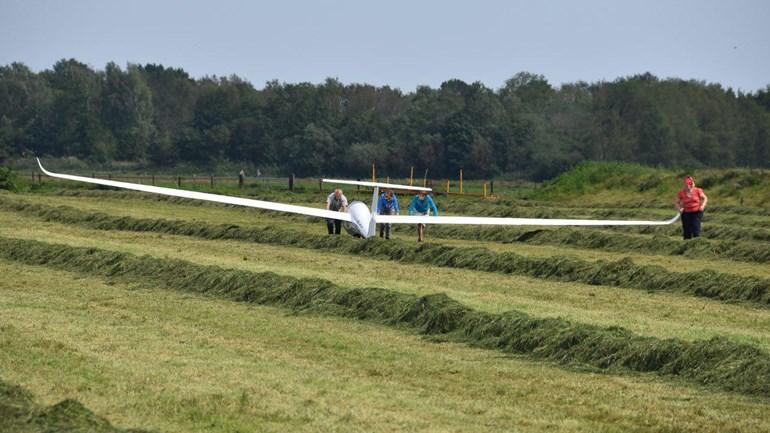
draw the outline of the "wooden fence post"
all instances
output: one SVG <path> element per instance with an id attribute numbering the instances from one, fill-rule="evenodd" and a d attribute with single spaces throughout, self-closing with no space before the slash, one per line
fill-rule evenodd
<path id="1" fill-rule="evenodd" d="M 38 173 L 37 176 L 38 180 L 38 184 L 41 185 L 42 185 L 42 178 L 41 173 Z"/>
<path id="2" fill-rule="evenodd" d="M 181 184 L 182 180 L 181 181 L 181 176 L 177 176 L 177 187 L 180 188 L 181 188 Z"/>
<path id="3" fill-rule="evenodd" d="M 463 191 L 463 171 L 464 170 L 460 169 L 459 176 L 459 186 L 460 194 L 464 194 Z"/>
<path id="4" fill-rule="evenodd" d="M 414 174 L 414 166 L 411 166 L 410 171 L 410 180 L 409 185 L 412 186 L 413 186 Z"/>
<path id="5" fill-rule="evenodd" d="M 483 197 L 486 198 L 487 196 L 487 184 L 488 183 L 484 182 L 483 187 Z"/>
<path id="6" fill-rule="evenodd" d="M 490 181 L 490 194 L 494 194 L 494 181 L 492 181 L 494 180 Z"/>
<path id="7" fill-rule="evenodd" d="M 323 192 L 322 185 L 322 179 L 319 179 L 318 183 L 319 185 L 319 192 Z"/>
<path id="8" fill-rule="evenodd" d="M 292 172 L 289 178 L 289 190 L 292 192 L 294 192 L 294 190 L 295 174 L 293 173 Z"/>
<path id="9" fill-rule="evenodd" d="M 214 176 L 212 176 L 214 175 L 210 176 L 210 186 L 213 190 L 214 186 Z"/>

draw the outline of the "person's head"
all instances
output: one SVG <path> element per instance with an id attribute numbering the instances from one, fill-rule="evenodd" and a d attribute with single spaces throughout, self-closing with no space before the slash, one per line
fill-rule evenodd
<path id="1" fill-rule="evenodd" d="M 689 188 L 693 188 L 695 185 L 694 181 L 692 177 L 688 175 L 689 176 L 685 176 L 683 180 L 685 187 Z"/>
<path id="2" fill-rule="evenodd" d="M 334 190 L 334 194 L 335 198 L 340 199 L 342 195 L 342 190 L 338 188 Z"/>
<path id="3" fill-rule="evenodd" d="M 421 190 L 418 192 L 418 196 L 420 200 L 424 200 L 426 198 L 427 192 L 423 190 Z"/>

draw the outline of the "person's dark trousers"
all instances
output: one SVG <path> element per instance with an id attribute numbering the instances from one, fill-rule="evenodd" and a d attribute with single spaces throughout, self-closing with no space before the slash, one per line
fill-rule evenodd
<path id="1" fill-rule="evenodd" d="M 685 240 L 695 238 L 700 236 L 701 228 L 701 222 L 703 215 L 703 211 L 697 211 L 695 212 L 683 212 L 681 216 L 682 223 L 683 229 L 683 237 Z"/>
<path id="2" fill-rule="evenodd" d="M 330 235 L 334 234 L 339 235 L 341 232 L 341 220 L 326 219 L 327 224 L 328 234 Z"/>
<path id="3" fill-rule="evenodd" d="M 386 239 L 390 239 L 390 236 L 392 228 L 392 224 L 387 223 L 389 224 L 380 224 L 380 237 L 384 237 L 383 236 L 384 233 Z M 388 209 L 387 211 L 382 214 L 390 215 L 394 215 L 395 213 L 395 209 Z"/>

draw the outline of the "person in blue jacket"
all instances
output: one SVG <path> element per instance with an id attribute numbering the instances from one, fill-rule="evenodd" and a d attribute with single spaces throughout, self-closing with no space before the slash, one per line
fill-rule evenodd
<path id="1" fill-rule="evenodd" d="M 431 196 L 426 193 L 426 191 L 420 191 L 412 200 L 408 208 L 409 215 L 427 216 L 432 212 L 433 216 L 438 216 L 438 210 L 436 205 Z M 425 225 L 421 223 L 417 225 L 418 237 L 418 242 L 422 242 L 424 238 Z"/>
<path id="2" fill-rule="evenodd" d="M 386 190 L 379 198 L 377 210 L 380 215 L 396 215 L 400 214 L 400 211 L 396 195 L 390 190 Z M 390 239 L 392 223 L 380 224 L 380 238 L 384 235 L 385 239 Z"/>

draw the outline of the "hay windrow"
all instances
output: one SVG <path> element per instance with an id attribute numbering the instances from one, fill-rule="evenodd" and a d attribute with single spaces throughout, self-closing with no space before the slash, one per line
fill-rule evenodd
<path id="1" fill-rule="evenodd" d="M 647 372 L 684 378 L 701 384 L 750 395 L 770 397 L 770 355 L 755 347 L 719 338 L 689 342 L 678 339 L 664 339 L 640 336 L 622 328 L 607 328 L 571 322 L 560 318 L 535 318 L 518 311 L 496 314 L 476 311 L 442 294 L 418 296 L 377 288 L 342 288 L 326 280 L 289 277 L 268 272 L 259 273 L 193 264 L 185 261 L 134 255 L 91 248 L 75 247 L 20 239 L 0 238 L 0 257 L 31 265 L 39 265 L 117 280 L 228 299 L 290 308 L 298 312 L 310 312 L 366 320 L 393 326 L 409 328 L 425 335 L 508 353 L 522 354 L 563 364 L 588 366 L 613 373 Z"/>
<path id="2" fill-rule="evenodd" d="M 644 237 L 618 233 L 611 233 L 593 230 L 577 230 L 569 228 L 555 229 L 530 229 L 526 228 L 438 226 L 431 228 L 431 236 L 445 238 L 490 241 L 506 243 L 518 242 L 539 245 L 565 246 L 614 252 L 629 252 L 679 256 L 703 259 L 725 259 L 757 263 L 770 263 L 770 246 L 747 242 L 725 241 L 714 241 L 702 238 L 687 242 L 665 236 Z M 406 227 L 398 227 L 399 231 L 410 229 Z"/>
<path id="3" fill-rule="evenodd" d="M 214 225 L 198 222 L 158 219 L 138 219 L 130 217 L 115 217 L 100 213 L 90 213 L 63 206 L 53 207 L 22 203 L 13 203 L 0 200 L 0 207 L 58 223 L 74 224 L 93 229 L 151 232 L 199 237 L 205 239 L 235 240 L 321 250 L 390 260 L 527 276 L 536 278 L 653 291 L 662 291 L 716 299 L 728 302 L 742 301 L 765 307 L 770 306 L 770 279 L 735 275 L 712 271 L 682 272 L 671 272 L 660 266 L 638 265 L 628 258 L 612 261 L 588 261 L 564 257 L 526 257 L 510 252 L 501 253 L 482 248 L 466 248 L 427 243 L 417 244 L 395 240 L 384 242 L 378 239 L 358 240 L 347 237 L 319 235 L 275 227 L 241 227 L 234 225 Z"/>
<path id="4" fill-rule="evenodd" d="M 67 399 L 53 405 L 45 407 L 35 404 L 33 395 L 23 388 L 6 382 L 0 379 L 0 431 L 4 432 L 25 433 L 50 433 L 57 432 L 82 433 L 150 433 L 144 430 L 130 429 L 126 430 L 115 428 L 106 420 L 95 414 L 76 400 Z"/>
<path id="5" fill-rule="evenodd" d="M 504 214 L 515 217 L 567 217 L 602 218 L 607 217 L 660 219 L 660 215 L 652 214 L 640 215 L 636 213 L 625 212 L 621 215 L 611 215 L 605 210 L 588 209 L 583 207 L 569 208 L 558 208 L 550 204 L 542 205 L 525 201 L 515 200 L 512 205 L 503 207 L 493 202 L 476 202 L 442 203 L 442 209 L 454 213 L 470 215 L 502 216 Z M 770 241 L 770 221 L 748 220 L 738 215 L 719 215 L 716 207 L 710 207 L 711 211 L 707 215 L 707 220 L 703 228 L 703 237 L 715 241 L 757 241 L 766 242 Z M 54 195 L 71 197 L 105 198 L 127 200 L 148 200 L 188 206 L 217 207 L 231 207 L 226 205 L 182 198 L 143 193 L 109 190 L 62 190 Z M 677 224 L 666 226 L 627 227 L 607 227 L 603 230 L 621 231 L 625 233 L 666 236 L 681 238 L 681 227 Z M 287 203 L 304 204 L 317 197 L 305 195 L 284 195 L 279 197 L 267 196 L 255 196 L 250 198 L 269 200 L 277 200 Z M 285 215 L 281 217 L 299 220 L 306 220 L 305 216 Z M 264 215 L 275 216 L 273 211 L 264 211 Z M 625 208 L 619 204 L 616 208 Z"/>
<path id="6" fill-rule="evenodd" d="M 473 200 L 439 200 L 439 206 L 442 212 L 472 216 L 547 218 L 614 218 L 637 219 L 668 219 L 673 211 L 672 205 L 658 206 L 629 205 L 621 203 L 609 205 L 561 205 L 557 206 L 550 202 L 545 202 L 522 200 L 505 200 L 483 201 Z M 770 215 L 770 211 L 762 208 L 751 208 L 711 205 L 706 215 L 707 228 L 715 224 L 724 225 L 739 225 L 744 227 L 731 227 L 736 229 L 745 228 L 764 228 L 764 238 L 754 240 L 770 240 L 770 220 L 749 217 Z M 106 198 L 132 200 L 140 199 L 195 206 L 212 207 L 222 207 L 227 205 L 183 198 L 138 192 L 107 189 L 64 189 L 55 192 L 54 195 L 69 197 Z M 249 198 L 287 203 L 305 204 L 309 202 L 322 202 L 325 197 L 321 193 L 288 193 L 284 191 L 277 191 L 273 193 L 261 193 L 244 195 Z M 355 193 L 366 202 L 370 199 L 370 193 Z M 672 229 L 673 234 L 680 236 L 681 232 L 676 226 L 665 226 Z M 751 236 L 742 236 L 728 239 L 751 239 Z M 716 238 L 713 233 L 709 232 L 709 237 Z M 672 211 L 662 213 L 661 209 Z M 634 229 L 629 226 L 621 229 Z"/>

